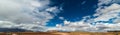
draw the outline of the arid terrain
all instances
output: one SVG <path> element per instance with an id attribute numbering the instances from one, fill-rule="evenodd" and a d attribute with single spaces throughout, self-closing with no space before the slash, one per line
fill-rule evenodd
<path id="1" fill-rule="evenodd" d="M 7 33 L 3 32 L 5 33 L 0 33 L 0 35 L 120 35 L 120 32 L 5 32 Z"/>

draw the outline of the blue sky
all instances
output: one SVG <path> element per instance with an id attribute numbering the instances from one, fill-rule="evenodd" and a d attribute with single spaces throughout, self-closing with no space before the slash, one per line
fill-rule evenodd
<path id="1" fill-rule="evenodd" d="M 72 22 L 79 21 L 82 19 L 83 19 L 84 16 L 93 15 L 94 14 L 97 7 L 97 2 L 98 4 L 97 0 L 92 0 L 94 1 L 88 0 L 57 0 L 53 2 L 56 2 L 55 7 L 57 5 L 61 6 L 63 10 L 56 16 L 55 15 L 54 19 L 50 19 L 52 20 L 48 22 L 47 26 L 55 26 L 57 24 L 63 23 L 63 20 L 59 19 L 59 17 L 63 17 L 64 19 Z"/>
<path id="2" fill-rule="evenodd" d="M 82 31 L 85 27 L 86 29 L 87 30 L 83 30 L 85 31 L 97 32 L 97 31 L 101 32 L 111 30 L 120 30 L 118 27 L 117 29 L 117 23 L 119 26 L 119 21 L 118 23 L 119 19 L 119 15 L 118 17 L 119 13 L 118 15 L 119 11 L 119 2 L 118 1 L 120 0 L 105 0 L 107 1 L 101 0 L 91 0 L 93 1 L 89 0 L 65 0 L 59 4 L 63 3 L 62 4 L 61 8 L 62 6 L 62 11 L 56 16 L 48 22 L 47 26 L 50 27 L 55 27 L 57 24 L 58 28 L 57 28 L 58 30 L 60 26 L 60 30 L 62 30 L 66 29 L 66 31 L 68 31 L 67 29 L 72 29 L 70 30 L 69 31 L 73 31 L 82 29 Z M 63 17 L 65 19 L 60 20 L 62 19 L 59 19 L 59 17 Z M 69 27 L 71 26 L 76 26 L 73 28 Z M 82 26 L 82 25 L 84 26 L 79 28 L 77 27 Z M 55 29 L 56 31 L 56 28 L 51 28 L 54 30 Z M 86 27 L 87 25 L 89 27 L 87 28 Z"/>
<path id="3" fill-rule="evenodd" d="M 5 28 L 5 31 L 12 30 L 16 29 L 16 31 L 21 31 L 18 29 L 22 29 L 24 32 L 24 30 L 28 30 L 35 31 L 35 32 L 40 31 L 45 32 L 50 30 L 67 31 L 80 31 L 97 32 L 104 32 L 114 30 L 120 30 L 120 4 L 119 0 L 0 0 L 0 31 L 4 30 Z"/>

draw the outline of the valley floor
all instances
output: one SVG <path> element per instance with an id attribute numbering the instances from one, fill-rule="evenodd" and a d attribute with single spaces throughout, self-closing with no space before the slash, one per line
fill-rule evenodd
<path id="1" fill-rule="evenodd" d="M 6 32 L 2 33 L 1 31 L 0 35 L 120 35 L 120 32 L 10 32 L 4 33 Z"/>

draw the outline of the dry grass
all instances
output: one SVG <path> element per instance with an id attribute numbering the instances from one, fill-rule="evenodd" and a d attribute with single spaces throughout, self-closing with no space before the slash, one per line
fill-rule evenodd
<path id="1" fill-rule="evenodd" d="M 105 33 L 101 32 L 93 32 L 95 33 L 91 32 L 12 32 L 8 33 L 0 33 L 0 35 L 120 35 L 120 32 L 115 33 L 117 32 L 103 32 Z"/>

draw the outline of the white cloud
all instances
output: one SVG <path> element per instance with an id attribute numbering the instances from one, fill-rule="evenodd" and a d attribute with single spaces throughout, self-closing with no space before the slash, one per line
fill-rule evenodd
<path id="1" fill-rule="evenodd" d="M 119 23 L 120 19 L 120 15 L 119 17 L 120 13 L 120 4 L 118 4 L 119 2 L 118 1 L 120 0 L 99 0 L 98 3 L 99 1 L 98 5 L 98 9 L 97 7 L 96 12 L 93 16 L 96 17 L 94 16 L 99 16 L 95 18 L 89 18 L 92 16 L 89 16 L 83 17 L 83 20 L 74 22 L 66 21 L 64 21 L 65 26 L 63 26 L 59 29 L 58 27 L 59 30 L 67 31 L 82 31 L 95 32 L 104 32 L 114 30 L 120 30 L 120 21 Z M 94 23 L 96 25 L 91 25 L 90 23 Z M 113 19 L 114 17 L 115 19 L 111 21 L 110 19 Z M 106 5 L 111 5 L 109 6 L 104 6 Z M 87 22 L 83 22 L 86 20 L 87 20 Z M 112 22 L 112 24 L 109 23 Z M 87 19 L 88 18 L 90 19 Z M 99 22 L 100 21 L 102 22 Z M 105 22 L 104 23 L 104 21 L 105 21 Z M 109 21 L 109 22 L 108 23 L 108 21 Z M 66 24 L 67 24 L 67 25 L 66 26 Z M 68 29 L 69 29 L 70 30 L 68 30 Z"/>
<path id="2" fill-rule="evenodd" d="M 56 7 L 49 7 L 48 5 L 50 4 L 50 0 L 0 0 L 0 19 L 1 23 L 0 21 L 0 27 L 9 28 L 17 28 L 15 27 L 29 30 L 38 31 L 42 30 L 41 29 L 39 28 L 43 28 L 42 31 L 44 28 L 43 29 L 44 26 L 46 23 L 47 22 L 54 17 L 54 15 L 49 13 L 48 11 L 52 12 L 50 13 L 55 13 L 55 14 L 59 12 L 59 9 Z M 50 10 L 45 10 L 48 9 Z M 38 11 L 41 10 L 43 11 Z"/>
<path id="3" fill-rule="evenodd" d="M 109 19 L 117 17 L 120 17 L 118 16 L 120 12 L 119 13 L 120 9 L 120 5 L 115 3 L 111 5 L 107 7 L 106 7 L 103 9 L 98 9 L 99 11 L 95 14 L 94 15 L 99 16 L 93 20 L 97 21 L 109 21 Z M 98 15 L 98 14 L 99 14 L 100 15 Z"/>
<path id="4" fill-rule="evenodd" d="M 60 8 L 59 10 L 57 6 L 55 6 L 53 7 L 47 8 L 46 11 L 51 12 L 55 15 L 57 15 L 60 11 L 59 12 Z"/>
<path id="5" fill-rule="evenodd" d="M 114 0 L 114 2 L 112 0 L 108 0 L 104 1 L 105 0 L 99 0 L 98 6 L 99 6 L 97 10 L 96 9 L 96 13 L 92 16 L 98 16 L 98 17 L 90 19 L 85 19 L 90 17 L 91 16 L 84 17 L 84 19 L 80 21 L 74 22 L 67 21 L 62 17 L 60 17 L 60 19 L 64 19 L 65 20 L 64 22 L 65 26 L 61 26 L 60 24 L 56 25 L 58 26 L 54 28 L 48 28 L 44 26 L 46 23 L 47 22 L 54 17 L 54 15 L 49 13 L 50 12 L 55 14 L 55 16 L 58 12 L 59 14 L 59 10 L 56 6 L 54 7 L 50 7 L 47 5 L 51 2 L 48 0 L 41 1 L 35 0 L 0 0 L 0 28 L 18 28 L 30 30 L 37 31 L 45 31 L 54 29 L 55 30 L 71 31 L 86 31 L 95 32 L 99 32 L 97 31 L 101 32 L 109 30 L 120 30 L 119 26 L 120 24 L 120 17 L 118 16 L 120 12 L 120 5 L 116 3 L 118 3 L 117 1 L 119 0 Z M 114 24 L 112 24 L 101 22 L 97 22 L 100 21 L 110 21 L 108 20 L 113 18 L 117 18 L 114 20 L 113 21 Z M 104 4 L 110 4 L 112 5 L 108 6 L 101 6 Z M 96 23 L 96 25 L 92 25 L 89 23 Z M 89 20 L 86 22 L 84 22 L 84 20 Z M 114 3 L 113 4 L 112 4 L 110 3 Z"/>
<path id="6" fill-rule="evenodd" d="M 113 0 L 98 0 L 99 4 L 98 2 L 98 6 L 100 6 L 104 4 L 107 5 L 113 2 L 111 1 Z"/>
<path id="7" fill-rule="evenodd" d="M 29 30 L 36 31 L 44 31 L 42 32 L 46 31 L 47 28 L 38 24 L 27 24 L 23 23 L 19 24 L 7 21 L 0 21 L 0 28 L 16 28 Z"/>
<path id="8" fill-rule="evenodd" d="M 70 24 L 70 21 L 65 20 L 64 23 L 65 25 Z"/>
<path id="9" fill-rule="evenodd" d="M 59 19 L 64 20 L 64 17 L 59 17 Z"/>
<path id="10" fill-rule="evenodd" d="M 57 26 L 58 28 L 63 26 L 60 24 L 56 24 L 56 28 Z"/>

